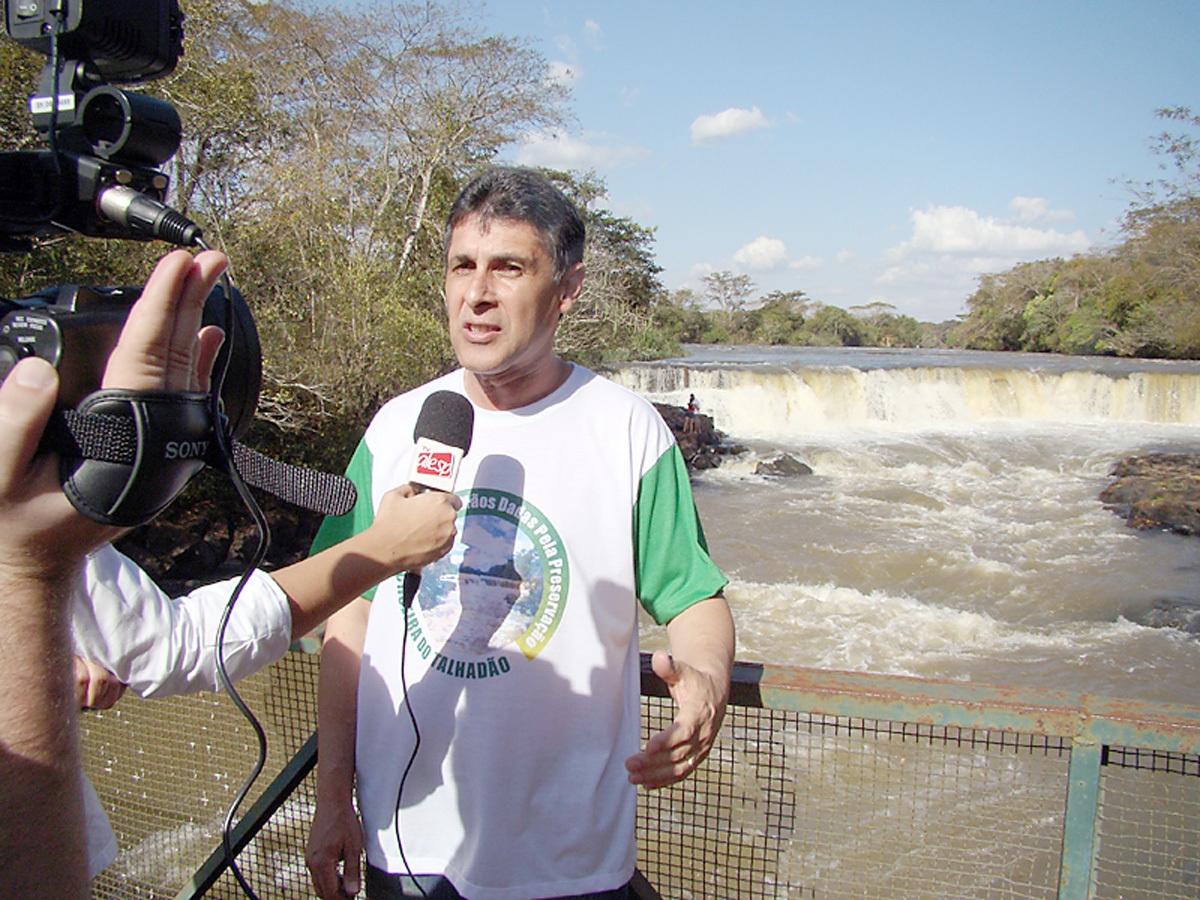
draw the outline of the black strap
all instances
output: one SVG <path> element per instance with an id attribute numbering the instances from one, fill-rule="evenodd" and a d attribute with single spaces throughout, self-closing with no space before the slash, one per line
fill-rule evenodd
<path id="1" fill-rule="evenodd" d="M 294 505 L 326 515 L 339 516 L 348 513 L 357 502 L 357 492 L 353 483 L 344 477 L 288 464 L 268 457 L 236 441 L 232 446 L 233 463 L 246 483 Z M 136 424 L 131 418 L 100 413 L 85 413 L 69 409 L 56 411 L 47 430 L 47 438 L 55 450 L 64 456 L 132 466 L 137 458 L 139 444 Z M 208 463 L 219 469 L 225 467 L 211 458 Z"/>

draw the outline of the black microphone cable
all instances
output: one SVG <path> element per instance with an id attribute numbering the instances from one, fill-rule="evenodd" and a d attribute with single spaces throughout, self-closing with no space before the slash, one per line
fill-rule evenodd
<path id="1" fill-rule="evenodd" d="M 400 815 L 402 796 L 406 781 L 417 757 L 421 741 L 419 726 L 409 698 L 406 670 L 407 647 L 409 642 L 409 620 L 412 598 L 406 598 L 403 604 L 404 612 L 404 634 L 401 642 L 400 665 L 401 688 L 414 734 L 414 744 L 409 758 L 401 776 L 397 791 L 395 806 L 394 829 L 400 856 L 406 871 L 423 898 L 429 896 L 412 870 L 403 847 L 400 824 Z"/>
<path id="2" fill-rule="evenodd" d="M 220 458 L 226 462 L 226 471 L 239 497 L 251 515 L 259 535 L 259 541 L 224 610 L 218 627 L 216 657 L 218 682 L 255 733 L 258 751 L 252 770 L 235 796 L 224 818 L 222 829 L 222 845 L 228 866 L 242 890 L 250 900 L 259 900 L 238 866 L 232 844 L 232 833 L 236 812 L 265 767 L 267 756 L 267 739 L 260 722 L 235 689 L 227 672 L 224 649 L 226 631 L 234 607 L 254 571 L 263 564 L 270 541 L 269 522 L 241 476 L 233 457 L 232 437 L 221 408 L 222 391 L 232 354 L 232 346 L 212 374 L 209 396 L 215 438 Z M 234 341 L 233 303 L 225 305 L 223 325 L 227 340 Z M 197 229 L 192 243 L 204 250 L 210 249 Z M 232 285 L 226 273 L 222 273 L 221 278 L 229 297 L 233 297 Z"/>

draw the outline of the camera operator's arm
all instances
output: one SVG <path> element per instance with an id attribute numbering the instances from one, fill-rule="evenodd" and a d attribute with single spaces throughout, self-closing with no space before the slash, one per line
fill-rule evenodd
<path id="1" fill-rule="evenodd" d="M 20 360 L 0 386 L 0 622 L 0 774 L 0 871 L 5 872 L 5 889 L 14 896 L 81 897 L 87 894 L 71 638 L 67 600 L 86 551 L 111 538 L 116 531 L 79 516 L 60 488 L 56 458 L 36 451 L 56 398 L 58 381 L 54 368 L 39 358 Z M 132 311 L 106 373 L 106 387 L 183 389 L 201 384 L 219 343 L 219 333 L 197 338 L 203 302 L 225 261 L 219 253 L 194 258 L 182 251 L 161 261 Z"/>
<path id="2" fill-rule="evenodd" d="M 33 357 L 17 364 L 0 387 L 0 622 L 0 752 L 0 868 L 11 896 L 82 897 L 87 893 L 76 721 L 67 600 L 70 581 L 75 576 L 83 554 L 72 550 L 71 526 L 78 517 L 61 491 L 54 459 L 36 455 L 38 442 L 53 407 L 57 390 L 57 373 L 47 362 Z"/>

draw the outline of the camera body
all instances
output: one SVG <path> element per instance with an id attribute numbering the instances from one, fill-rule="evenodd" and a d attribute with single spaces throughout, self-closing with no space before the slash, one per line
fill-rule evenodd
<path id="1" fill-rule="evenodd" d="M 59 375 L 58 407 L 71 410 L 101 386 L 104 369 L 132 305 L 141 293 L 141 287 L 99 288 L 77 285 L 60 285 L 16 301 L 0 300 L 0 381 L 23 357 L 38 356 L 55 366 Z M 221 396 L 223 412 L 235 437 L 243 435 L 256 410 L 261 383 L 261 351 L 252 315 L 239 290 L 218 283 L 205 302 L 202 324 L 233 328 L 220 349 L 215 366 L 228 366 Z"/>

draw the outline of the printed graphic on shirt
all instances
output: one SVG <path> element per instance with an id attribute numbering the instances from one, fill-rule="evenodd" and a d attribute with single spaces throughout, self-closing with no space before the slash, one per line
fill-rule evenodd
<path id="1" fill-rule="evenodd" d="M 570 568 L 558 533 L 537 508 L 515 495 L 498 490 L 476 490 L 459 494 L 463 497 L 456 542 L 449 554 L 423 569 L 421 584 L 414 603 L 415 621 L 410 634 L 423 658 L 436 653 L 434 668 L 452 675 L 489 670 L 476 662 L 514 644 L 529 659 L 535 658 L 553 636 L 566 605 Z"/>

